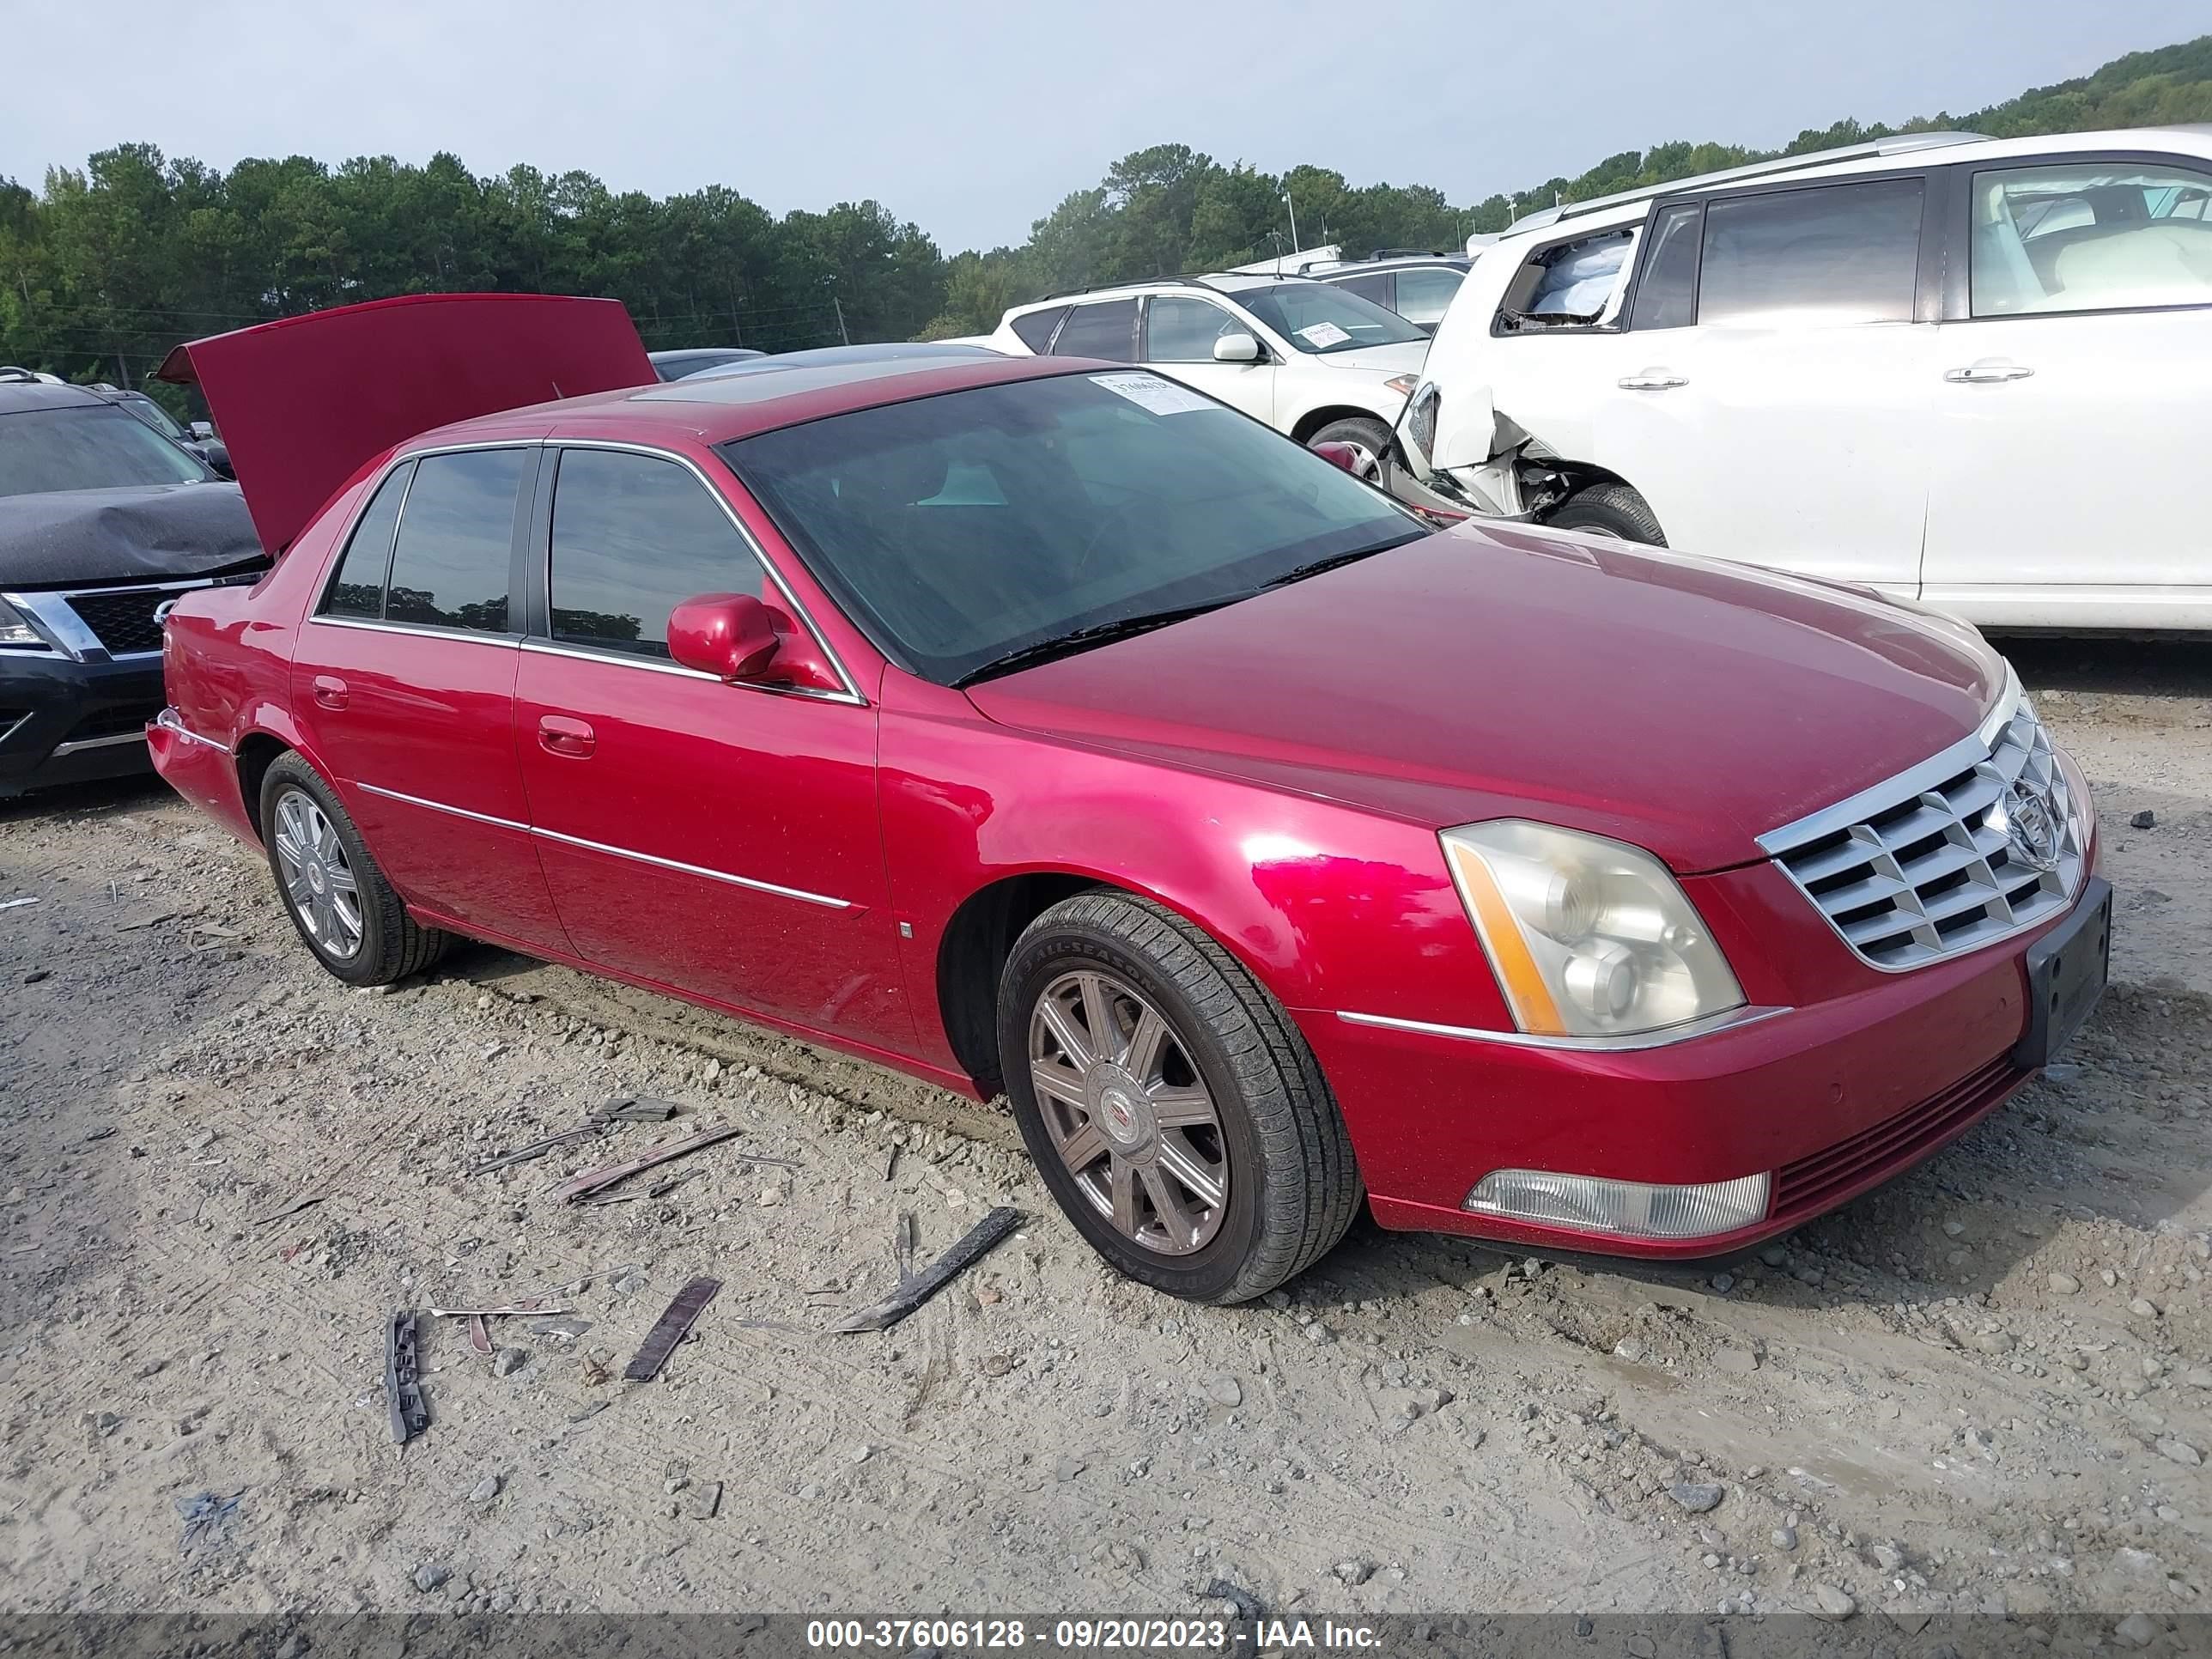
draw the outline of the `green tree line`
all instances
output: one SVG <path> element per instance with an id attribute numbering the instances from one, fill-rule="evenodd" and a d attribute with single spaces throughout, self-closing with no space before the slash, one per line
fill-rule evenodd
<path id="1" fill-rule="evenodd" d="M 0 362 L 137 386 L 177 341 L 333 305 L 410 292 L 498 289 L 611 295 L 626 302 L 649 347 L 735 343 L 781 350 L 836 342 L 987 332 L 1008 305 L 1064 288 L 1245 263 L 1290 250 L 1290 200 L 1304 244 L 1453 248 L 1472 233 L 1502 230 L 1518 212 L 1747 162 L 1902 132 L 1957 126 L 2002 137 L 2212 119 L 2212 36 L 2118 58 L 2093 73 L 1967 113 L 1806 131 L 1781 153 L 1682 140 L 1610 156 L 1584 173 L 1457 206 L 1427 185 L 1351 185 L 1334 169 L 1301 165 L 1278 175 L 1169 143 L 1132 153 L 1036 222 L 1024 244 L 945 256 L 927 233 L 872 200 L 778 216 L 724 186 L 664 198 L 615 191 L 581 171 L 550 177 L 526 165 L 481 178 L 446 152 L 421 166 L 365 156 L 333 167 L 307 157 L 243 160 L 227 172 L 127 143 L 47 173 L 40 189 L 0 177 Z"/>

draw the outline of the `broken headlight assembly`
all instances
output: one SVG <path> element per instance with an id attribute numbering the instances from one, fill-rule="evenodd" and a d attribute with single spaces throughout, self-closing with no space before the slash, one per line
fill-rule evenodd
<path id="1" fill-rule="evenodd" d="M 1531 1036 L 1568 1039 L 1627 1036 L 1699 1020 L 1742 1006 L 1745 999 L 1732 970 L 1673 876 L 1649 853 L 1608 839 L 1523 820 L 1500 820 L 1445 830 L 1439 836 L 1446 860 L 1518 1030 Z"/>

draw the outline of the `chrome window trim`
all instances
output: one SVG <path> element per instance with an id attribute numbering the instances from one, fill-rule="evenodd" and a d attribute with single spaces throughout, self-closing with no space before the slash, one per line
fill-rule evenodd
<path id="1" fill-rule="evenodd" d="M 1425 1035 L 1565 1052 L 1606 1053 L 1633 1052 L 1674 1045 L 1791 1013 L 1795 1009 L 1786 1006 L 1740 1006 L 1695 1020 L 1648 1031 L 1613 1036 L 1556 1036 L 1492 1029 L 1464 1027 L 1352 1011 L 1337 1011 L 1336 1017 L 1346 1023 Z"/>
<path id="2" fill-rule="evenodd" d="M 722 680 L 713 673 L 690 668 L 666 659 L 544 640 L 532 636 L 520 641 L 520 647 L 525 653 L 562 657 L 616 666 L 639 669 L 726 685 L 732 689 L 866 708 L 866 701 L 841 691 L 818 688 Z"/>
<path id="3" fill-rule="evenodd" d="M 51 752 L 53 757 L 61 757 L 85 750 L 106 748 L 136 742 L 143 744 L 145 738 L 143 730 L 113 734 L 96 738 L 66 741 L 57 745 Z"/>
<path id="4" fill-rule="evenodd" d="M 754 534 L 701 466 L 690 456 L 659 447 L 614 440 L 552 436 L 543 441 L 558 448 L 588 448 L 639 454 L 673 463 L 687 470 L 726 519 L 765 576 L 781 595 L 791 613 L 807 631 L 839 678 L 843 690 L 812 692 L 815 700 L 866 706 L 867 702 L 848 669 Z M 551 562 L 552 532 L 558 506 L 558 470 L 554 481 L 553 514 L 549 514 L 544 567 L 541 574 L 545 585 L 549 625 L 548 645 L 564 645 L 549 635 L 553 590 Z M 776 688 L 733 681 L 750 690 L 792 691 L 801 688 Z M 595 659 L 607 659 L 592 653 Z"/>
<path id="5" fill-rule="evenodd" d="M 850 901 L 687 863 L 544 829 L 422 798 L 362 781 L 356 786 L 370 793 L 411 805 L 616 857 L 831 909 L 843 910 L 855 908 Z"/>
<path id="6" fill-rule="evenodd" d="M 306 619 L 310 625 L 404 635 L 489 646 L 508 650 L 519 649 L 523 641 L 518 635 L 364 618 L 315 615 Z"/>
<path id="7" fill-rule="evenodd" d="M 659 447 L 613 440 L 544 436 L 441 445 L 395 454 L 363 494 L 335 544 L 341 557 L 365 512 L 392 471 L 405 464 L 445 454 L 505 448 L 592 448 L 641 454 L 684 466 L 708 495 L 839 677 L 842 690 L 731 683 L 743 689 L 861 707 L 869 706 L 848 668 L 759 542 L 704 471 L 690 457 Z M 318 610 L 307 618 L 307 623 L 422 634 L 429 637 L 469 639 L 526 648 L 541 653 L 566 655 L 712 679 L 718 678 L 673 664 L 592 650 L 525 631 L 502 635 L 324 614 L 335 565 L 325 580 Z M 550 615 L 551 588 L 550 519 L 543 571 Z M 415 482 L 410 477 L 395 526 L 395 543 Z"/>
<path id="8" fill-rule="evenodd" d="M 179 713 L 173 706 L 166 708 L 157 715 L 155 723 L 185 738 L 217 750 L 226 755 L 232 753 L 228 744 L 193 731 L 185 722 Z"/>

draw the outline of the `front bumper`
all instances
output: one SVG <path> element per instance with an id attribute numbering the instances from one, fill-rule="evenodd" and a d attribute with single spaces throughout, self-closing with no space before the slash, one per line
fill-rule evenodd
<path id="1" fill-rule="evenodd" d="M 143 726 L 163 705 L 161 659 L 156 655 L 96 662 L 78 662 L 58 652 L 0 651 L 0 797 L 19 794 L 28 789 L 143 773 L 150 767 Z"/>
<path id="2" fill-rule="evenodd" d="M 1727 1255 L 1802 1224 L 1920 1162 L 2002 1104 L 2033 1074 L 2010 1058 L 2027 1024 L 2027 950 L 2074 913 L 2076 903 L 2039 928 L 1960 958 L 1875 981 L 1845 994 L 1662 1047 L 1608 1052 L 1533 1047 L 1358 1024 L 1326 1011 L 1298 1011 L 1297 1018 L 1341 1105 L 1378 1222 L 1388 1227 L 1446 1232 L 1574 1252 L 1682 1260 Z M 1679 1239 L 1632 1237 L 1524 1222 L 1464 1211 L 1462 1201 L 1486 1173 L 1516 1168 L 1667 1186 L 1713 1183 L 1771 1172 L 1774 1185 L 1762 1220 L 1729 1231 Z"/>

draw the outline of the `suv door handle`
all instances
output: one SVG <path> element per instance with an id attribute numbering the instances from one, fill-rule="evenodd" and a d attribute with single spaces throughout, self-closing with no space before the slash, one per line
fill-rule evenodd
<path id="1" fill-rule="evenodd" d="M 2030 368 L 2005 358 L 1986 358 L 1963 368 L 1946 370 L 1942 377 L 1948 384 L 1982 384 L 2008 382 L 2029 377 L 2035 372 Z"/>
<path id="2" fill-rule="evenodd" d="M 584 758 L 591 756 L 595 747 L 595 734 L 591 726 L 583 720 L 562 715 L 546 714 L 540 717 L 538 727 L 538 739 L 540 746 L 549 753 L 562 757 Z"/>
<path id="3" fill-rule="evenodd" d="M 343 710 L 348 706 L 349 688 L 343 679 L 330 675 L 316 675 L 312 681 L 313 697 L 318 705 L 326 709 Z"/>
<path id="4" fill-rule="evenodd" d="M 1650 367 L 1637 374 L 1621 377 L 1616 383 L 1622 390 L 1656 391 L 1677 388 L 1687 385 L 1687 380 L 1662 367 Z"/>

